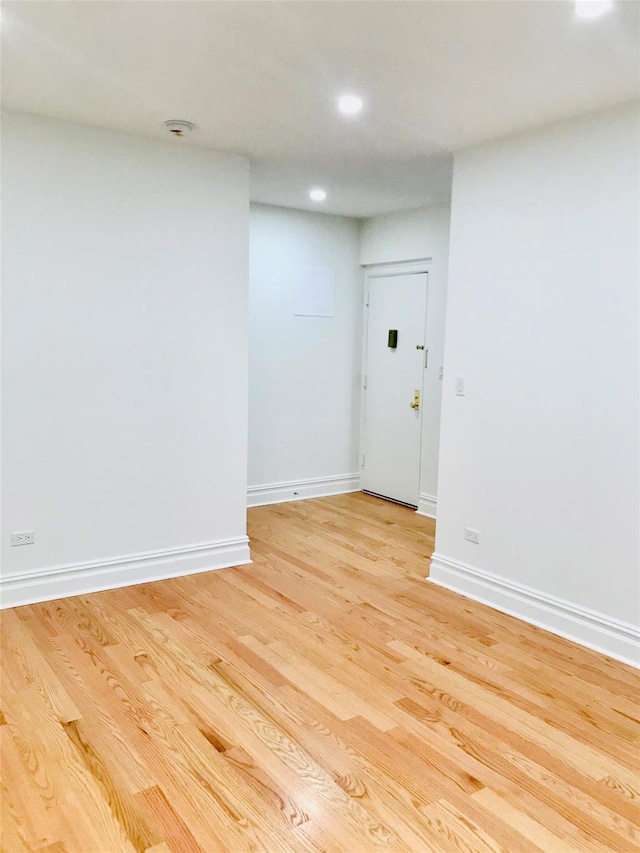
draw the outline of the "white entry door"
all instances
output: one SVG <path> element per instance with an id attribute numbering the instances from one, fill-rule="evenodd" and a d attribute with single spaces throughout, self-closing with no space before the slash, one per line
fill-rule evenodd
<path id="1" fill-rule="evenodd" d="M 366 491 L 414 506 L 418 505 L 421 437 L 423 382 L 426 359 L 425 341 L 427 286 L 427 272 L 394 275 L 370 273 L 368 277 L 368 312 L 365 380 L 362 488 Z"/>

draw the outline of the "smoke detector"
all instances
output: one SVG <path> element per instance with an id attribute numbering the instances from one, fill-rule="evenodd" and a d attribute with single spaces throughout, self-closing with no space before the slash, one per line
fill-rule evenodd
<path id="1" fill-rule="evenodd" d="M 163 122 L 171 134 L 177 137 L 181 137 L 186 135 L 194 129 L 194 124 L 188 121 L 182 120 L 168 120 Z"/>

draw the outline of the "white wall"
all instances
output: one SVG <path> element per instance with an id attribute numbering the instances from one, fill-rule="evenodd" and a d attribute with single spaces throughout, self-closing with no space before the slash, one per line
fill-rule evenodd
<path id="1" fill-rule="evenodd" d="M 639 498 L 639 232 L 638 113 L 628 108 L 583 118 L 465 151 L 455 157 L 437 536 L 432 578 L 621 657 L 638 660 L 637 631 L 640 607 Z M 464 526 L 481 530 L 480 546 L 463 540 Z M 466 377 L 466 397 L 454 396 L 455 375 Z"/>
<path id="2" fill-rule="evenodd" d="M 248 556 L 245 537 L 247 410 L 248 171 L 246 160 L 187 147 L 172 139 L 164 143 L 33 116 L 6 113 L 2 129 L 3 298 L 2 567 L 4 576 L 28 578 L 34 589 L 28 594 L 24 584 L 3 585 L 5 603 L 45 594 L 34 571 L 72 563 L 102 564 L 113 558 L 117 582 L 130 582 L 134 577 L 190 570 Z M 34 545 L 9 548 L 9 531 L 35 529 Z M 67 570 L 56 573 L 58 592 L 75 588 Z M 162 566 L 149 551 L 161 551 Z"/>
<path id="3" fill-rule="evenodd" d="M 439 377 L 443 359 L 448 267 L 450 210 L 446 205 L 378 216 L 364 221 L 361 230 L 361 263 L 367 265 L 430 258 L 427 315 L 427 346 L 429 350 L 429 367 L 425 375 L 419 512 L 435 516 L 438 491 L 438 467 L 442 382 Z"/>
<path id="4" fill-rule="evenodd" d="M 250 329 L 249 500 L 252 504 L 292 498 L 296 490 L 301 497 L 358 488 L 359 398 L 363 283 L 358 261 L 358 221 L 343 217 L 253 204 L 250 219 Z M 296 286 L 305 266 L 326 266 L 335 269 L 335 317 L 294 317 Z"/>

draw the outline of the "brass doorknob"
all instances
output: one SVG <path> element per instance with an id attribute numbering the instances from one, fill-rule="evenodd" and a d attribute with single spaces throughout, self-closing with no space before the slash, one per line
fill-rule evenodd
<path id="1" fill-rule="evenodd" d="M 419 410 L 420 406 L 420 391 L 416 389 L 414 393 L 414 398 L 412 402 L 410 404 L 411 408 L 415 410 Z"/>

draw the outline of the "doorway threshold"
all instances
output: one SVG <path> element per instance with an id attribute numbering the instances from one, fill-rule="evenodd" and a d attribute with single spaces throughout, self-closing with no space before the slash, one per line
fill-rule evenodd
<path id="1" fill-rule="evenodd" d="M 418 506 L 413 504 L 396 499 L 364 489 L 363 488 L 362 492 L 371 496 L 379 498 L 417 511 Z"/>

